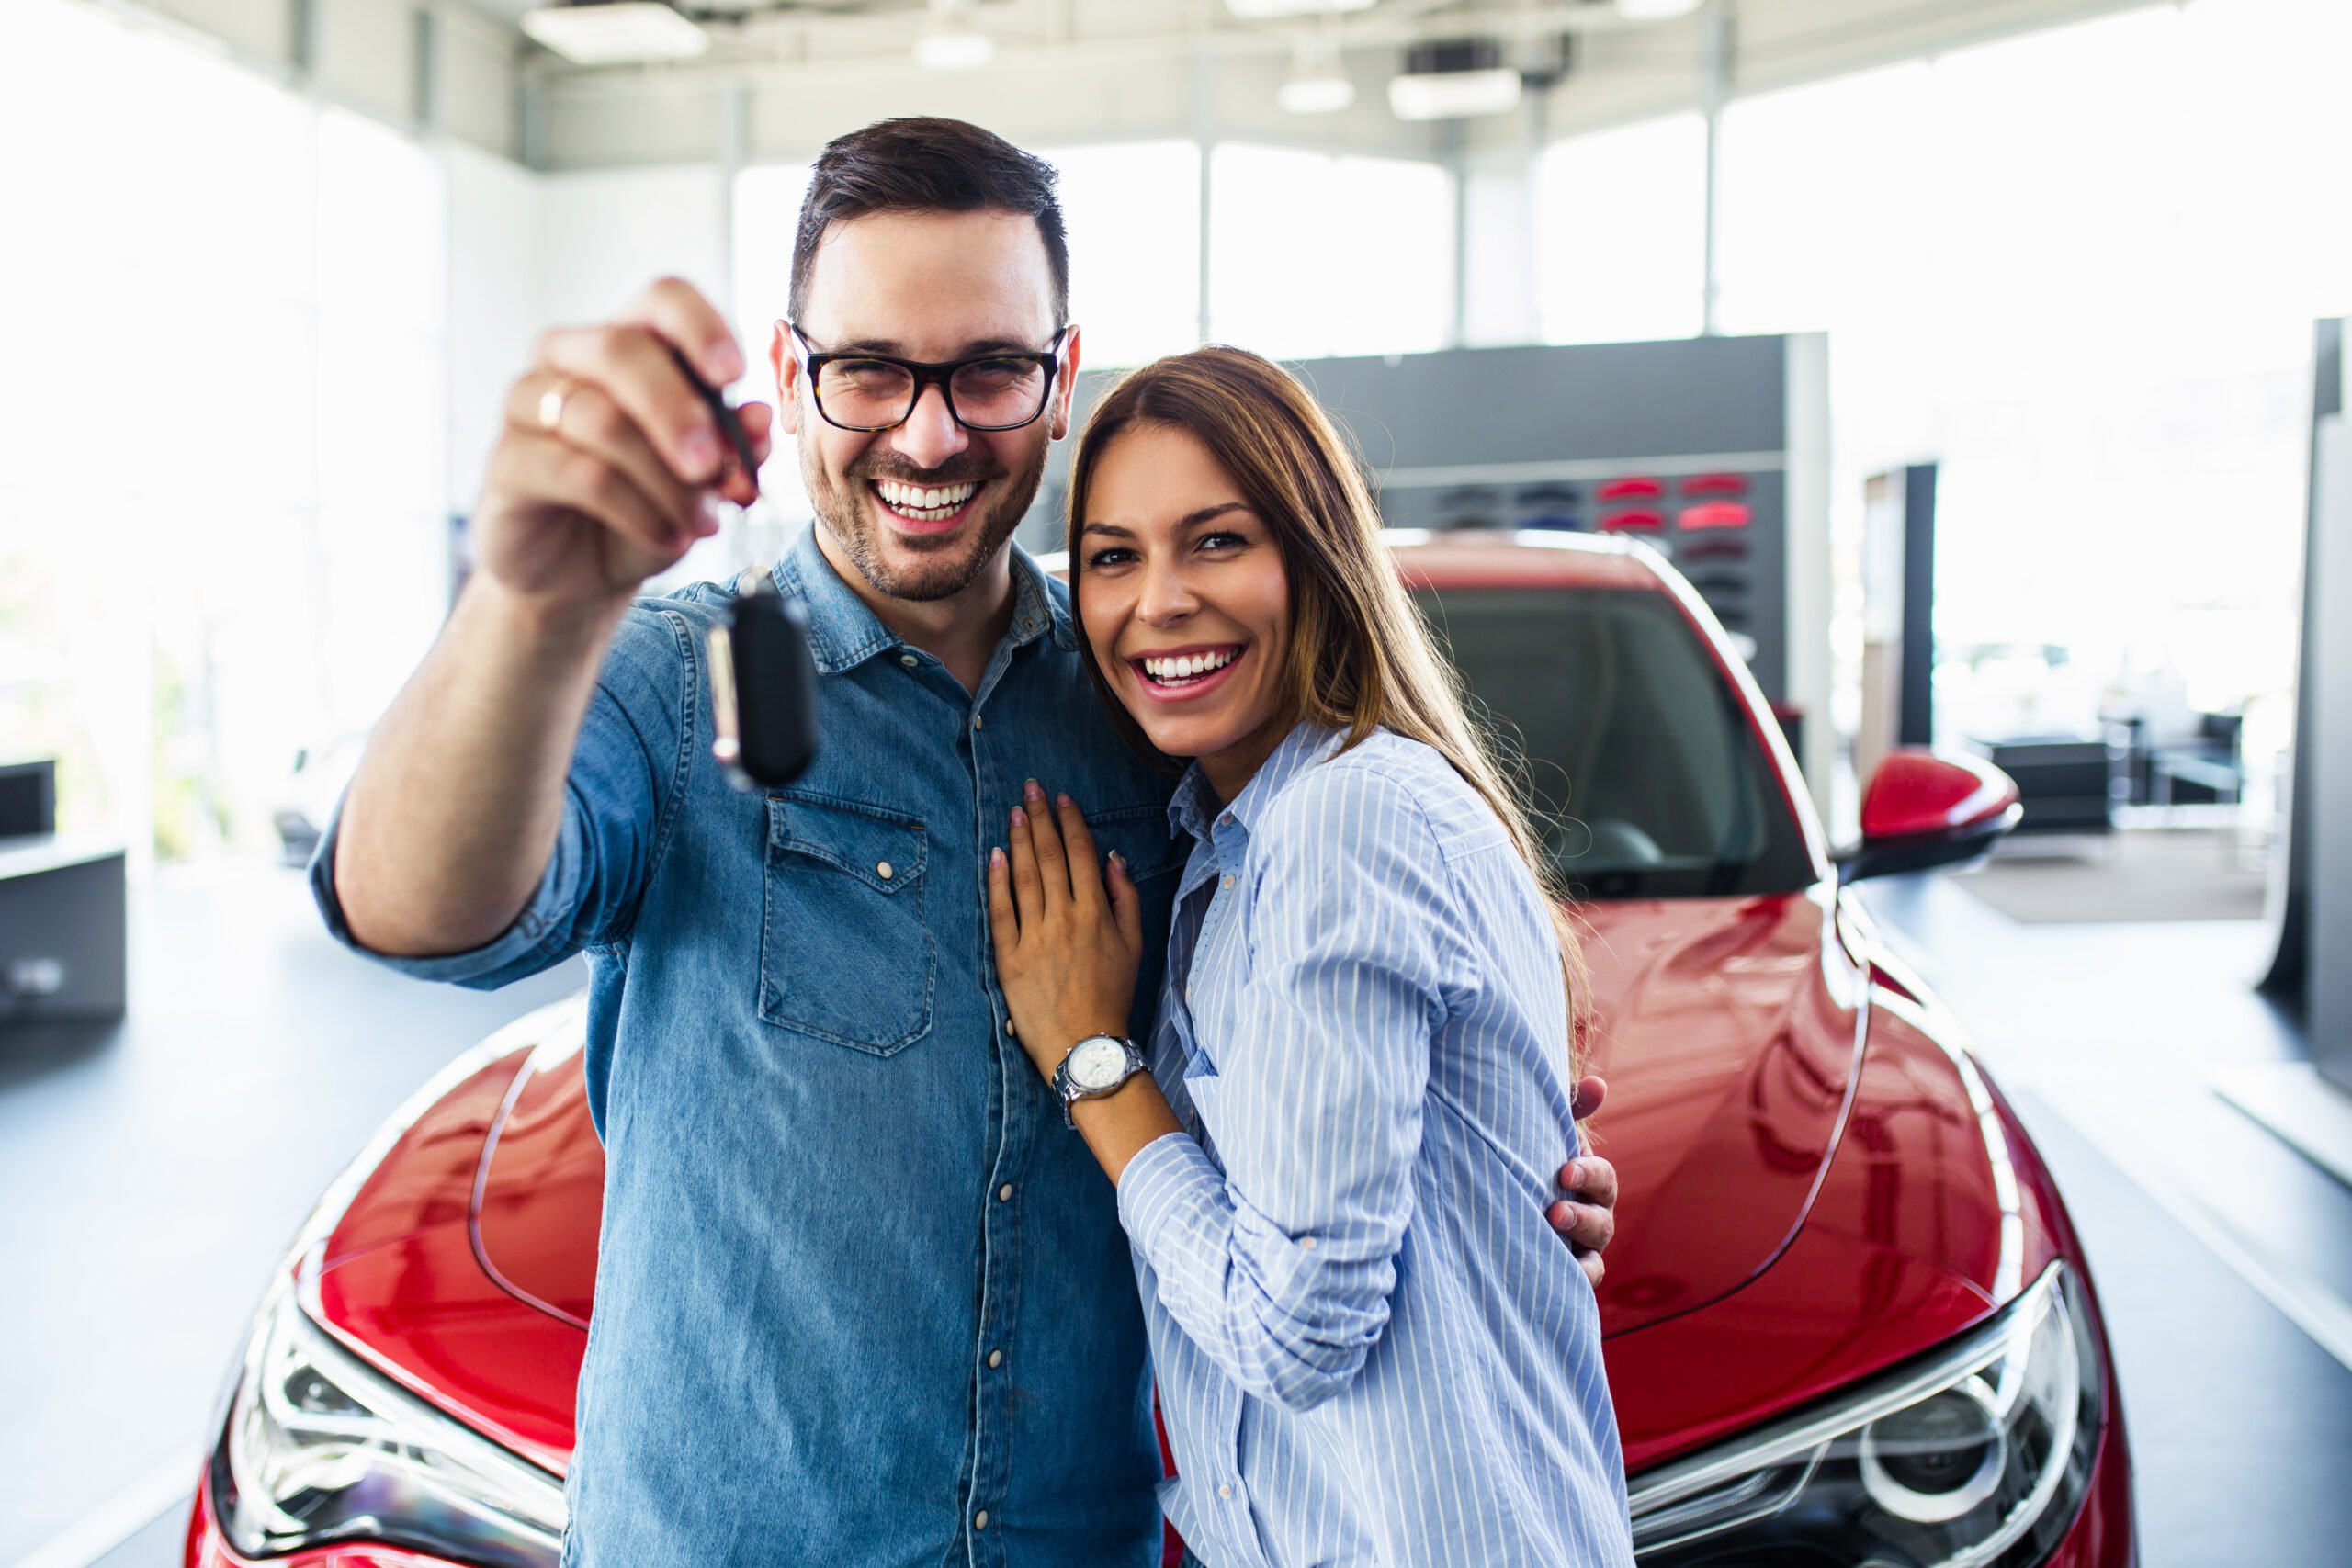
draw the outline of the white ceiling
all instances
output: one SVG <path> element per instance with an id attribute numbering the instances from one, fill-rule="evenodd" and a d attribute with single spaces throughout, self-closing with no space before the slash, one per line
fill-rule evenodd
<path id="1" fill-rule="evenodd" d="M 1361 13 L 1295 22 L 1243 23 L 1220 0 L 978 0 L 974 17 L 999 42 L 996 62 L 985 71 L 933 73 L 912 66 L 911 47 L 928 12 L 911 0 L 806 0 L 749 11 L 740 24 L 713 24 L 714 48 L 696 60 L 645 67 L 581 68 L 533 49 L 524 57 L 527 160 L 546 168 L 695 161 L 717 155 L 724 124 L 738 125 L 739 148 L 754 160 L 808 155 L 840 128 L 892 114 L 938 113 L 978 120 L 1027 145 L 1144 137 L 1213 135 L 1417 155 L 1572 133 L 1698 107 L 1709 94 L 1713 30 L 1705 15 L 1645 25 L 1623 21 L 1609 0 L 1385 0 Z M 2156 0 L 1717 0 L 1730 18 L 1729 91 L 1748 93 L 1869 67 Z M 1384 89 L 1407 45 L 1428 37 L 1517 38 L 1523 69 L 1563 35 L 1573 36 L 1573 67 L 1521 115 L 1431 125 L 1407 125 L 1389 114 Z M 1358 96 L 1351 109 L 1327 118 L 1283 115 L 1272 102 L 1296 41 L 1336 31 Z M 518 16 L 530 0 L 466 0 Z M 754 0 L 688 0 L 739 7 Z"/>
<path id="2" fill-rule="evenodd" d="M 1085 57 L 1111 49 L 1209 47 L 1220 52 L 1285 52 L 1301 39 L 1326 36 L 1349 48 L 1393 46 L 1428 37 L 1497 36 L 1617 29 L 1652 25 L 1624 23 L 1609 0 L 1380 0 L 1365 10 L 1326 17 L 1248 22 L 1235 17 L 1222 0 L 974 0 L 972 18 L 1008 51 L 1042 51 Z M 929 17 L 927 0 L 677 0 L 678 8 L 704 22 L 715 39 L 715 62 L 835 59 L 906 51 Z M 461 0 L 464 4 L 513 28 L 536 0 Z"/>

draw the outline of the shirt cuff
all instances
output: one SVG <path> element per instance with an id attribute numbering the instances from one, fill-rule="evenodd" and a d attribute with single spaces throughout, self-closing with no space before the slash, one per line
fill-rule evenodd
<path id="1" fill-rule="evenodd" d="M 1164 1269 L 1167 1256 L 1163 1248 L 1172 1233 L 1186 1229 L 1188 1215 L 1226 1205 L 1226 1180 L 1193 1135 L 1178 1130 L 1155 1138 L 1128 1160 L 1115 1191 L 1119 1216 L 1133 1243 L 1155 1267 Z"/>
<path id="2" fill-rule="evenodd" d="M 339 799 L 308 867 L 309 886 L 329 932 L 343 946 L 398 972 L 416 978 L 454 983 L 479 989 L 493 989 L 543 969 L 570 952 L 570 914 L 579 896 L 581 857 L 576 818 L 567 809 L 555 849 L 532 900 L 503 933 L 480 947 L 456 953 L 418 957 L 386 954 L 367 947 L 353 935 L 334 886 L 333 870 L 345 800 Z"/>

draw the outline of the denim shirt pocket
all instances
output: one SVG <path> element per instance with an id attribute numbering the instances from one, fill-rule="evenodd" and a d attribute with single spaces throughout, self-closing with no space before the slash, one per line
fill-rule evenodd
<path id="1" fill-rule="evenodd" d="M 924 1035 L 932 1025 L 936 963 L 935 943 L 922 915 L 928 839 L 922 819 L 875 806 L 807 793 L 781 792 L 769 795 L 758 1013 L 768 1023 L 876 1055 L 890 1056 Z"/>

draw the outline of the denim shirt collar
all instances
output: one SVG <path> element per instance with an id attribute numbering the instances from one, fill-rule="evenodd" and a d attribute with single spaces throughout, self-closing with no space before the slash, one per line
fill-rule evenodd
<path id="1" fill-rule="evenodd" d="M 1340 750 L 1348 732 L 1303 719 L 1285 736 L 1234 799 L 1219 810 L 1212 789 L 1197 760 L 1191 764 L 1178 783 L 1168 809 L 1171 829 L 1190 833 L 1198 842 L 1208 843 L 1219 829 L 1238 823 L 1246 839 L 1257 819 L 1296 775 Z"/>
<path id="2" fill-rule="evenodd" d="M 771 577 L 779 591 L 800 600 L 807 611 L 808 641 L 817 669 L 823 674 L 840 673 L 876 655 L 902 646 L 902 642 L 842 579 L 824 555 L 817 540 L 817 525 L 813 523 L 802 529 L 777 561 Z M 1055 593 L 1045 572 L 1026 551 L 1015 543 L 1010 550 L 1015 608 L 1005 641 L 1012 648 L 1023 647 L 1049 633 L 1059 649 L 1075 649 L 1075 633 L 1065 596 Z"/>

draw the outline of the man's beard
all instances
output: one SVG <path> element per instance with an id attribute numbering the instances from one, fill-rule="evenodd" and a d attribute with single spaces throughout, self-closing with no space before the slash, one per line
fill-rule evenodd
<path id="1" fill-rule="evenodd" d="M 995 494 L 986 512 L 956 533 L 933 540 L 922 536 L 901 536 L 899 543 L 924 554 L 921 563 L 902 570 L 886 562 L 876 533 L 883 525 L 868 508 L 880 503 L 871 481 L 885 479 L 929 488 L 968 482 L 990 485 L 1003 474 L 963 461 L 928 471 L 860 457 L 837 482 L 824 468 L 815 441 L 806 441 L 800 450 L 803 479 L 818 519 L 872 586 L 887 597 L 924 603 L 950 598 L 973 583 L 1016 530 L 1038 491 L 1048 447 L 1040 442 L 1031 461 Z"/>

